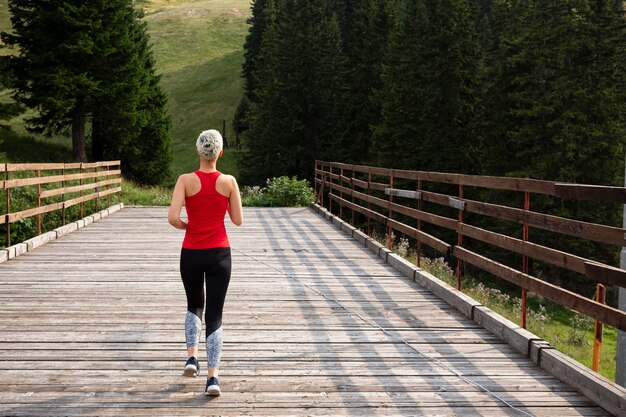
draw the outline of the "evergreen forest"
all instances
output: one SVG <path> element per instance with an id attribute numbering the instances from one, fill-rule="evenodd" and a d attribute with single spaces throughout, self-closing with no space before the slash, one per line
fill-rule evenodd
<path id="1" fill-rule="evenodd" d="M 581 183 L 622 185 L 624 172 L 626 35 L 622 1 L 612 0 L 254 0 L 245 47 L 245 93 L 235 119 L 245 133 L 246 154 L 241 167 L 246 180 L 254 183 L 279 174 L 311 178 L 314 159 L 338 161 L 406 169 L 534 178 Z"/>
<path id="2" fill-rule="evenodd" d="M 261 183 L 267 178 L 284 175 L 312 178 L 315 159 L 414 170 L 531 178 L 566 182 L 622 186 L 624 179 L 626 124 L 626 24 L 622 1 L 610 0 L 255 0 L 252 4 L 243 69 L 245 92 L 234 121 L 245 133 L 240 169 L 243 182 Z M 621 227 L 621 209 L 615 205 L 581 202 L 568 202 L 536 196 L 531 204 L 534 211 Z M 616 250 L 599 245 L 551 235 L 536 229 L 532 241 L 612 264 L 618 263 Z M 593 291 L 574 274 L 559 273 L 548 265 L 535 265 L 531 270 L 560 285 L 580 291 Z M 518 231 L 478 217 L 471 222 L 514 237 Z M 473 248 L 505 263 L 516 262 L 487 247 Z M 497 203 L 507 196 L 480 196 Z M 437 235 L 445 241 L 453 241 L 453 236 Z"/>

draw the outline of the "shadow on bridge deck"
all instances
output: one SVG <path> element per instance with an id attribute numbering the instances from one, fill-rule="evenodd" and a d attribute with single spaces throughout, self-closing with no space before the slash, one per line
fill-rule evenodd
<path id="1" fill-rule="evenodd" d="M 179 376 L 186 358 L 183 327 L 186 305 L 177 267 L 182 233 L 167 225 L 167 208 L 126 208 L 109 217 L 0 265 L 0 415 L 134 415 L 395 416 L 606 416 L 606 412 L 538 367 L 505 343 L 384 262 L 309 209 L 246 209 L 243 228 L 228 227 L 233 253 L 233 273 L 224 313 L 225 342 L 220 379 L 223 395 L 213 399 L 203 396 L 204 378 L 190 379 Z"/>

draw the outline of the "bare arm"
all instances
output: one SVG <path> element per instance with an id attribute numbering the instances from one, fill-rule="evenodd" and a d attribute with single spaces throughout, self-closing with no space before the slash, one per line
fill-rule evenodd
<path id="1" fill-rule="evenodd" d="M 169 210 L 168 217 L 168 221 L 174 228 L 185 230 L 187 227 L 187 223 L 180 219 L 180 215 L 185 198 L 185 188 L 183 176 L 179 176 L 179 177 L 175 186 Z"/>
<path id="2" fill-rule="evenodd" d="M 241 197 L 238 185 L 236 180 L 233 176 L 231 178 L 229 202 L 228 210 L 229 216 L 233 224 L 240 226 L 243 222 L 243 212 L 242 208 Z"/>

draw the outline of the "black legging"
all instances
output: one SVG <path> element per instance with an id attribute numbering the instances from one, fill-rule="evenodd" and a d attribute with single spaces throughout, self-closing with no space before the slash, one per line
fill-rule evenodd
<path id="1" fill-rule="evenodd" d="M 204 291 L 205 277 L 207 290 L 205 315 L 206 331 L 207 337 L 221 326 L 224 302 L 230 279 L 231 271 L 231 249 L 227 248 L 199 249 L 182 249 L 180 261 L 180 271 L 186 294 L 188 311 L 201 318 L 205 303 Z"/>

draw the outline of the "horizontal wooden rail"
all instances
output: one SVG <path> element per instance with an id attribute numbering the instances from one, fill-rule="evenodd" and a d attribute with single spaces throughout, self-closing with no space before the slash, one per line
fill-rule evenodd
<path id="1" fill-rule="evenodd" d="M 80 205 L 80 213 L 83 214 L 83 204 L 89 201 L 95 200 L 96 210 L 99 205 L 98 200 L 106 197 L 106 204 L 110 206 L 110 195 L 118 194 L 118 203 L 121 199 L 121 176 L 120 161 L 103 161 L 88 163 L 44 163 L 0 164 L 0 169 L 4 174 L 4 178 L 0 182 L 0 189 L 4 190 L 6 212 L 0 215 L 0 220 L 6 228 L 6 247 L 11 245 L 11 224 L 37 215 L 37 229 L 41 234 L 42 214 L 62 210 L 61 223 L 65 225 L 66 209 L 73 206 Z M 25 202 L 25 197 L 21 197 L 21 201 L 12 200 L 11 191 L 17 188 L 26 188 L 36 186 L 36 201 Z M 42 204 L 43 200 L 54 199 L 46 204 Z M 15 206 L 21 207 L 16 212 Z"/>
<path id="2" fill-rule="evenodd" d="M 329 201 L 329 208 L 348 209 L 382 225 L 389 230 L 403 234 L 442 253 L 452 255 L 461 262 L 465 262 L 571 309 L 626 331 L 626 313 L 534 277 L 521 268 L 517 270 L 464 248 L 462 244 L 462 236 L 520 255 L 525 259 L 533 259 L 581 274 L 594 282 L 626 288 L 626 271 L 577 255 L 529 241 L 526 236 L 520 239 L 463 222 L 462 213 L 471 213 L 489 217 L 527 228 L 531 227 L 617 247 L 626 246 L 626 229 L 532 211 L 527 207 L 521 208 L 464 198 L 463 187 L 470 186 L 499 191 L 513 191 L 525 193 L 527 200 L 532 193 L 573 200 L 585 200 L 624 204 L 626 200 L 626 188 L 578 184 L 570 184 L 540 180 L 502 177 L 490 177 L 432 172 L 399 170 L 342 163 L 315 161 L 315 185 L 320 190 L 317 194 L 321 201 Z M 459 195 L 452 195 L 423 190 L 424 182 L 458 185 Z M 453 244 L 420 229 L 427 224 L 458 235 Z M 416 181 L 416 188 L 395 188 L 391 185 L 399 179 Z M 442 215 L 440 210 L 431 212 L 437 205 L 460 213 L 453 218 Z M 402 221 L 399 216 L 414 220 L 412 224 Z M 427 212 L 421 202 L 433 204 Z"/>
<path id="3" fill-rule="evenodd" d="M 626 330 L 626 312 L 615 309 L 574 293 L 531 276 L 499 263 L 461 247 L 457 246 L 454 249 L 454 256 L 494 275 L 504 279 L 521 287 L 534 292 L 559 304 L 621 329 Z"/>
<path id="4" fill-rule="evenodd" d="M 365 174 L 370 174 L 388 177 L 392 176 L 398 179 L 420 180 L 430 182 L 494 189 L 526 192 L 549 195 L 566 198 L 572 198 L 583 200 L 626 203 L 626 188 L 620 187 L 594 185 L 561 183 L 560 182 L 521 178 L 470 175 L 434 172 L 401 170 L 385 168 L 340 163 L 332 162 L 332 168 L 338 170 L 342 169 Z M 318 167 L 330 168 L 331 163 L 317 161 Z"/>

